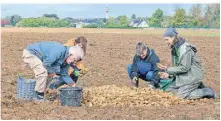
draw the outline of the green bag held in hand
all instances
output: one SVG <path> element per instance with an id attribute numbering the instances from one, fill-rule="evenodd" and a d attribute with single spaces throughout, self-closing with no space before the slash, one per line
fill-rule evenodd
<path id="1" fill-rule="evenodd" d="M 164 80 L 160 80 L 161 89 L 164 91 L 168 88 L 171 83 L 172 85 L 173 80 L 171 79 L 162 79 Z"/>

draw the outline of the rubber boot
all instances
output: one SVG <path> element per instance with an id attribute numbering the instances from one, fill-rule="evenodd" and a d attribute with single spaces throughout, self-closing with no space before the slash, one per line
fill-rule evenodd
<path id="1" fill-rule="evenodd" d="M 212 88 L 210 87 L 206 87 L 202 89 L 203 93 L 204 96 L 202 97 L 207 98 L 211 98 L 215 99 L 216 98 L 216 94 Z"/>

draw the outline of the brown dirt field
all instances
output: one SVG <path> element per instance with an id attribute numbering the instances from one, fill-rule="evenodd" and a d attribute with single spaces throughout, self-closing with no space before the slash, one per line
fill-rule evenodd
<path id="1" fill-rule="evenodd" d="M 185 38 L 189 42 L 197 46 L 199 55 L 206 73 L 205 83 L 213 88 L 218 94 L 218 99 L 204 99 L 193 101 L 189 101 L 183 102 L 168 94 L 151 90 L 145 87 L 145 83 L 141 81 L 141 87 L 138 91 L 146 90 L 145 93 L 134 92 L 134 94 L 126 94 L 134 91 L 129 89 L 129 80 L 127 74 L 127 64 L 130 64 L 135 53 L 135 42 L 142 41 L 146 42 L 148 46 L 154 49 L 156 53 L 160 58 L 162 63 L 166 63 L 170 58 L 170 51 L 162 38 L 164 29 L 140 29 L 136 30 L 114 29 L 66 29 L 24 28 L 2 28 L 1 49 L 1 113 L 2 119 L 59 119 L 129 119 L 133 120 L 140 119 L 209 119 L 220 119 L 220 101 L 219 97 L 220 91 L 220 39 L 219 30 L 178 30 L 181 36 Z M 50 40 L 65 43 L 68 39 L 82 35 L 88 38 L 88 46 L 86 58 L 84 61 L 85 65 L 91 70 L 89 72 L 78 80 L 78 85 L 85 87 L 85 90 L 97 91 L 99 93 L 92 93 L 87 97 L 98 101 L 92 106 L 84 102 L 81 107 L 65 107 L 56 102 L 40 103 L 15 99 L 16 93 L 16 81 L 17 73 L 20 72 L 28 76 L 33 76 L 33 72 L 29 69 L 25 67 L 21 58 L 23 49 L 29 44 L 41 41 Z M 131 104 L 140 103 L 136 105 L 128 106 L 117 104 L 118 100 Z M 106 98 L 113 101 L 104 100 L 104 102 L 94 97 Z M 146 99 L 155 103 L 153 104 L 145 104 Z M 169 103 L 164 107 L 162 100 Z M 109 93 L 115 96 L 108 97 L 107 94 Z M 120 98 L 115 98 L 118 93 Z M 122 89 L 127 91 L 122 93 Z M 153 96 L 156 100 L 151 100 Z"/>

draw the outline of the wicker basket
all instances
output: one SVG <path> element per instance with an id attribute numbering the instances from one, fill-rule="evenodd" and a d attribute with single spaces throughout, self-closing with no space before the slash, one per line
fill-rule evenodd
<path id="1" fill-rule="evenodd" d="M 22 78 L 19 74 L 18 76 L 17 81 L 17 93 L 16 98 L 20 98 L 28 100 L 32 100 L 32 99 L 36 98 L 37 95 L 34 89 L 35 89 L 35 87 L 36 81 L 32 79 L 26 79 Z"/>

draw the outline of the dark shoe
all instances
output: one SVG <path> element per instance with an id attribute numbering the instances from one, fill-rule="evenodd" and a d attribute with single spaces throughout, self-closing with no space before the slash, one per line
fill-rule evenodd
<path id="1" fill-rule="evenodd" d="M 155 81 L 149 81 L 151 82 L 147 82 L 147 86 L 152 89 L 155 89 L 160 88 L 160 84 L 158 83 L 153 82 Z"/>
<path id="2" fill-rule="evenodd" d="M 150 84 L 148 84 L 148 87 L 152 89 L 156 89 L 156 87 L 154 85 Z"/>
<path id="3" fill-rule="evenodd" d="M 202 83 L 201 83 L 198 88 L 201 89 L 207 87 Z"/>
<path id="4" fill-rule="evenodd" d="M 44 97 L 44 93 L 41 93 L 36 91 L 36 98 L 32 99 L 37 101 L 44 102 L 45 101 Z"/>
<path id="5" fill-rule="evenodd" d="M 204 96 L 202 97 L 207 98 L 211 98 L 215 99 L 217 96 L 214 90 L 210 87 L 206 87 L 202 89 L 203 91 Z"/>

